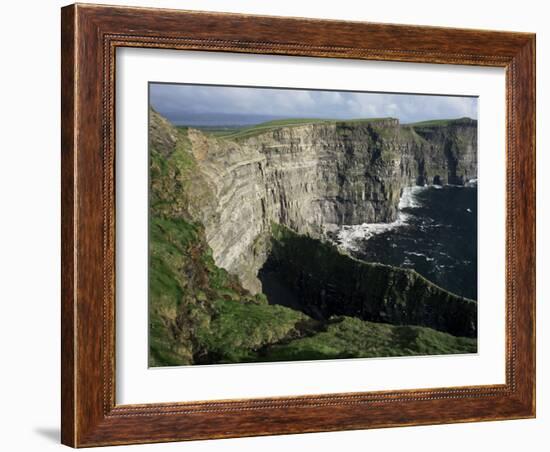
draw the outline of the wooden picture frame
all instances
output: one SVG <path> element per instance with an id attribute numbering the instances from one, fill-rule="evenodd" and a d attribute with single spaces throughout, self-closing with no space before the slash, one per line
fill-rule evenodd
<path id="1" fill-rule="evenodd" d="M 229 14 L 75 4 L 62 8 L 62 443 L 76 447 L 343 430 L 412 425 L 527 418 L 535 417 L 535 34 Z M 120 47 L 135 47 L 430 63 L 501 67 L 506 69 L 506 384 L 499 385 L 335 394 L 308 396 L 119 406 L 115 402 L 115 95 L 115 50 Z"/>

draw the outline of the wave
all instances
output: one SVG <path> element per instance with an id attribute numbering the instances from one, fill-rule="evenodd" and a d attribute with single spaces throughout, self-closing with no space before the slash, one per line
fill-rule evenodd
<path id="1" fill-rule="evenodd" d="M 414 186 L 412 187 L 405 187 L 402 192 L 398 206 L 398 215 L 395 221 L 388 223 L 365 223 L 358 225 L 343 225 L 337 233 L 337 245 L 345 250 L 354 251 L 359 251 L 361 242 L 369 239 L 374 236 L 399 227 L 406 225 L 410 217 L 407 213 L 403 212 L 403 209 L 409 209 L 422 207 L 417 197 L 418 193 L 429 187 L 425 186 Z"/>
<path id="2" fill-rule="evenodd" d="M 422 253 L 411 251 L 404 251 L 404 254 L 417 256 L 418 257 L 426 257 L 426 255 Z"/>
<path id="3" fill-rule="evenodd" d="M 360 247 L 358 242 L 369 239 L 373 236 L 387 231 L 403 225 L 407 224 L 408 215 L 400 212 L 398 216 L 398 219 L 390 223 L 364 223 L 360 225 L 343 225 L 337 234 L 338 245 L 350 251 L 359 251 Z"/>
<path id="4" fill-rule="evenodd" d="M 421 206 L 416 196 L 419 193 L 429 187 L 427 186 L 414 186 L 412 187 L 407 187 L 403 188 L 398 206 L 398 209 L 401 210 L 405 208 L 417 208 Z"/>

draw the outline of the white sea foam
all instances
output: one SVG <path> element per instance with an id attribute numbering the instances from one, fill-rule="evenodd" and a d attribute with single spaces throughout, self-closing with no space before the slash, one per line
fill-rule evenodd
<path id="1" fill-rule="evenodd" d="M 417 252 L 409 251 L 404 251 L 404 254 L 417 256 L 420 257 L 426 257 L 425 254 Z"/>
<path id="2" fill-rule="evenodd" d="M 403 209 L 421 207 L 416 195 L 426 187 L 414 186 L 416 187 L 404 187 L 398 206 L 399 212 L 396 220 L 389 223 L 365 223 L 358 225 L 346 225 L 342 226 L 337 235 L 338 241 L 338 245 L 345 250 L 354 251 L 359 251 L 361 241 L 367 240 L 374 236 L 407 224 L 409 217 L 407 213 L 403 212 Z"/>
<path id="3" fill-rule="evenodd" d="M 478 182 L 478 180 L 477 178 L 474 178 L 469 180 L 465 183 L 466 188 L 467 187 L 476 187 Z"/>
<path id="4" fill-rule="evenodd" d="M 404 188 L 398 205 L 398 209 L 401 210 L 405 208 L 416 208 L 420 206 L 416 196 L 417 194 L 426 188 L 426 186 L 415 186 L 413 187 L 406 187 Z"/>

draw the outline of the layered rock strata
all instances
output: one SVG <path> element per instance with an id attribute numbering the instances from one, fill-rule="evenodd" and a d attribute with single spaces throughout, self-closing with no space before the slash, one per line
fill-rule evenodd
<path id="1" fill-rule="evenodd" d="M 194 179 L 187 188 L 191 213 L 203 225 L 217 265 L 236 275 L 244 287 L 254 293 L 262 290 L 257 274 L 267 258 L 271 223 L 281 224 L 298 233 L 320 238 L 339 225 L 378 222 L 390 222 L 396 219 L 402 188 L 417 184 L 462 184 L 477 177 L 477 121 L 465 118 L 459 120 L 411 125 L 400 125 L 397 119 L 368 120 L 340 122 L 334 121 L 276 127 L 231 138 L 217 138 L 194 129 L 188 129 L 189 150 L 196 164 Z M 161 146 L 177 135 L 160 115 L 151 112 L 151 139 Z"/>

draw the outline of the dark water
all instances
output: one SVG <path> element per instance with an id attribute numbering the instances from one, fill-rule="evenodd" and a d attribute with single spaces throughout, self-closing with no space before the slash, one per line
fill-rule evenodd
<path id="1" fill-rule="evenodd" d="M 351 241 L 352 247 L 349 251 L 356 257 L 369 262 L 378 262 L 406 268 L 411 268 L 438 285 L 456 294 L 477 300 L 477 187 L 465 187 L 445 186 L 443 187 L 426 187 L 415 192 L 401 209 L 401 220 L 391 227 L 374 227 L 375 232 L 368 238 L 357 237 Z"/>

